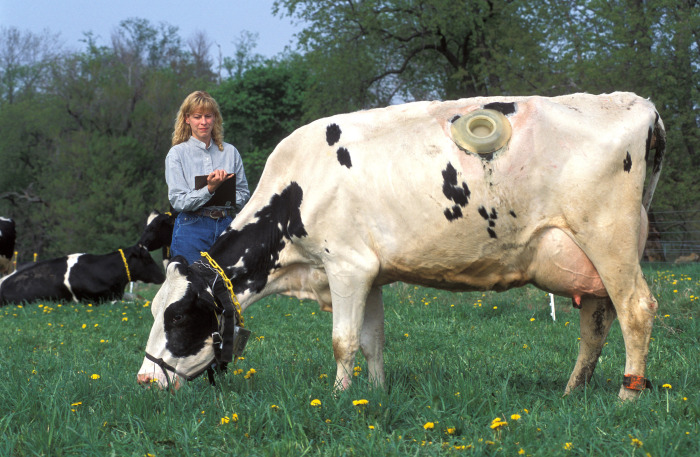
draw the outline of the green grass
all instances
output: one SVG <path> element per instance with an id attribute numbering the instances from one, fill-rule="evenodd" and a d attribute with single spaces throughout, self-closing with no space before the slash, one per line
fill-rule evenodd
<path id="1" fill-rule="evenodd" d="M 254 332 L 245 357 L 218 379 L 218 385 L 211 388 L 204 377 L 189 383 L 175 394 L 141 388 L 135 382 L 152 319 L 146 300 L 96 306 L 50 303 L 0 307 L 0 456 L 68 455 L 165 456 L 199 455 L 342 456 L 467 455 L 508 456 L 527 455 L 700 456 L 700 356 L 697 297 L 700 293 L 700 267 L 647 267 L 646 274 L 660 305 L 649 356 L 648 375 L 656 387 L 633 403 L 622 403 L 616 398 L 624 369 L 624 347 L 618 323 L 614 325 L 591 383 L 568 397 L 561 397 L 577 354 L 578 314 L 566 299 L 557 297 L 557 321 L 551 321 L 548 295 L 531 287 L 500 293 L 451 293 L 401 284 L 384 287 L 386 315 L 386 390 L 370 389 L 363 357 L 358 355 L 355 381 L 347 392 L 335 392 L 332 387 L 335 369 L 331 345 L 331 314 L 318 311 L 317 303 L 276 296 L 262 301 L 245 311 L 246 325 Z M 489 427 L 497 416 L 509 423 L 496 431 Z M 158 288 L 138 291 L 151 299 Z M 356 400 L 367 400 L 366 406 L 352 404 Z"/>

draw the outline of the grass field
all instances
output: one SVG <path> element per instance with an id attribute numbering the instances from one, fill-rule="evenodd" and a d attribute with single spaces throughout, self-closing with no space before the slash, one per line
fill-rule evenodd
<path id="1" fill-rule="evenodd" d="M 245 312 L 246 326 L 254 332 L 244 358 L 217 379 L 217 387 L 209 386 L 206 376 L 189 383 L 176 393 L 140 388 L 135 381 L 152 321 L 149 304 L 158 287 L 139 289 L 144 300 L 99 305 L 38 303 L 0 308 L 0 456 L 183 456 L 188 455 L 357 456 L 520 456 L 700 456 L 700 369 L 699 320 L 700 266 L 646 268 L 645 273 L 660 304 L 649 356 L 647 375 L 655 386 L 636 402 L 623 404 L 616 398 L 624 370 L 624 347 L 618 323 L 614 324 L 591 384 L 567 397 L 561 397 L 577 355 L 578 313 L 565 298 L 557 298 L 557 321 L 551 320 L 548 295 L 531 287 L 500 293 L 451 293 L 401 284 L 385 287 L 387 389 L 370 389 L 363 357 L 358 356 L 354 383 L 347 392 L 335 392 L 332 388 L 335 369 L 331 345 L 331 314 L 319 311 L 317 303 L 276 296 L 257 303 Z"/>

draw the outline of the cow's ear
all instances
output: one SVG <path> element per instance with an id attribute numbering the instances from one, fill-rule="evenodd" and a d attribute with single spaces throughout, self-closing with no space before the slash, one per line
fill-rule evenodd
<path id="1" fill-rule="evenodd" d="M 172 258 L 168 265 L 166 273 L 169 275 L 173 274 L 174 272 L 178 272 L 180 275 L 185 276 L 187 275 L 188 262 L 184 257 L 180 256 L 175 256 L 177 257 Z"/>
<path id="2" fill-rule="evenodd" d="M 210 289 L 208 288 L 204 288 L 199 290 L 197 294 L 197 298 L 196 302 L 197 306 L 208 311 L 215 310 L 217 307 L 214 297 Z"/>

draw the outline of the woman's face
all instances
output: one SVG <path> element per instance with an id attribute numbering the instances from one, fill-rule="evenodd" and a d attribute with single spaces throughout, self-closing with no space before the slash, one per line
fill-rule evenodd
<path id="1" fill-rule="evenodd" d="M 197 111 L 187 115 L 185 121 L 191 128 L 192 134 L 195 138 L 209 146 L 210 141 L 215 118 L 214 114 L 209 112 L 209 113 Z"/>

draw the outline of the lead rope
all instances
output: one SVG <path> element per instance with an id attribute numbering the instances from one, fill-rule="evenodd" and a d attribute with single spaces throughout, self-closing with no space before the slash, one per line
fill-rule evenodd
<path id="1" fill-rule="evenodd" d="M 226 275 L 223 270 L 213 258 L 206 252 L 203 251 L 199 254 L 206 259 L 222 279 L 231 296 L 233 304 L 235 305 L 237 316 L 239 320 L 239 326 L 244 328 L 244 325 L 241 307 L 233 290 L 232 284 L 230 280 Z"/>
<path id="2" fill-rule="evenodd" d="M 124 264 L 127 276 L 129 282 L 131 282 L 131 277 L 129 269 L 125 255 L 122 249 L 118 249 Z"/>

